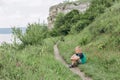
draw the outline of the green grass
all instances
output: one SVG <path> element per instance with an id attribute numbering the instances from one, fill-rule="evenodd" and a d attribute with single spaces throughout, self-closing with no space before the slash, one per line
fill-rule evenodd
<path id="1" fill-rule="evenodd" d="M 83 46 L 82 46 L 79 44 L 80 36 L 78 38 L 78 34 L 76 38 L 76 35 L 72 35 L 74 36 L 69 36 L 65 37 L 65 42 L 61 42 L 59 45 L 60 52 L 61 54 L 67 62 L 69 65 L 70 63 L 70 58 L 74 51 L 74 48 L 78 45 L 80 45 L 81 46 L 84 53 L 86 54 L 87 58 L 87 63 L 83 65 L 79 65 L 80 69 L 86 73 L 86 75 L 87 75 L 93 78 L 93 80 L 118 80 L 120 77 L 119 78 L 120 70 L 119 71 L 120 63 L 120 58 L 119 60 L 120 54 L 119 56 L 120 52 L 111 48 L 109 49 L 99 49 L 96 44 L 99 42 L 95 41 L 97 42 L 92 42 L 87 45 Z"/>
<path id="2" fill-rule="evenodd" d="M 80 80 L 80 77 L 75 74 L 74 74 L 67 68 L 58 61 L 55 60 L 53 53 L 53 43 L 51 39 L 47 39 L 45 44 L 43 46 L 37 45 L 27 46 L 23 49 L 15 49 L 11 46 L 7 45 L 0 48 L 0 80 Z"/>
<path id="3" fill-rule="evenodd" d="M 119 74 L 120 74 L 120 47 L 120 22 L 119 24 L 120 18 L 120 3 L 116 3 L 115 5 L 110 8 L 106 9 L 106 12 L 95 19 L 95 21 L 93 22 L 78 34 L 65 36 L 65 40 L 64 42 L 60 42 L 59 47 L 60 52 L 63 57 L 67 62 L 68 63 L 70 63 L 70 58 L 71 56 L 74 52 L 74 48 L 79 45 L 80 46 L 87 57 L 87 63 L 83 65 L 79 65 L 79 68 L 83 71 L 84 71 L 86 75 L 91 77 L 95 80 L 119 80 L 120 78 Z M 42 46 L 40 45 L 28 45 L 23 48 L 22 45 L 20 49 L 17 45 L 7 45 L 0 46 L 0 80 L 80 80 L 79 76 L 73 73 L 61 63 L 60 62 L 55 60 L 53 52 L 53 46 L 57 41 L 61 39 L 60 37 L 55 37 L 57 38 L 53 38 L 45 39 L 45 40 Z"/>
<path id="4" fill-rule="evenodd" d="M 120 78 L 119 74 L 120 74 L 120 55 L 120 36 L 119 37 L 120 30 L 120 26 L 119 19 L 120 21 L 120 16 L 119 12 L 120 12 L 119 8 L 120 3 L 116 3 L 115 5 L 110 8 L 106 10 L 106 12 L 100 16 L 91 24 L 87 27 L 79 34 L 73 35 L 69 35 L 65 37 L 65 41 L 60 43 L 59 46 L 60 52 L 61 54 L 67 62 L 68 63 L 70 63 L 70 58 L 71 56 L 74 52 L 74 48 L 79 45 L 82 49 L 85 54 L 86 52 L 87 59 L 87 63 L 83 65 L 79 65 L 79 68 L 87 74 L 85 75 L 87 75 L 93 78 L 93 80 L 119 80 Z M 104 32 L 101 32 L 101 30 L 104 30 Z"/>

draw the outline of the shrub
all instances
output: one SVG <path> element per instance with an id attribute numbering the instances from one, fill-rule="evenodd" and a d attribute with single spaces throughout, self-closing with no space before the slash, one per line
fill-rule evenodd
<path id="1" fill-rule="evenodd" d="M 89 23 L 89 21 L 87 20 L 82 20 L 78 21 L 75 25 L 74 24 L 70 31 L 72 32 L 70 33 L 74 33 L 72 34 L 77 33 L 78 33 L 84 29 L 84 27 L 88 25 Z"/>
<path id="2" fill-rule="evenodd" d="M 47 26 L 45 25 L 40 24 L 36 23 L 32 24 L 28 24 L 28 26 L 25 33 L 23 34 L 21 30 L 18 28 L 13 28 L 12 31 L 13 29 L 13 34 L 25 45 L 29 45 L 38 44 L 42 44 L 43 42 L 43 38 L 44 40 L 47 36 Z"/>
<path id="3" fill-rule="evenodd" d="M 86 45 L 87 41 L 87 38 L 82 38 L 80 42 L 79 41 L 80 45 Z"/>
<path id="4" fill-rule="evenodd" d="M 56 17 L 56 19 L 54 23 L 54 28 L 56 29 L 61 27 L 65 22 L 64 14 L 63 13 L 59 13 Z"/>
<path id="5" fill-rule="evenodd" d="M 69 34 L 71 28 L 73 24 L 75 24 L 79 19 L 79 11 L 77 10 L 73 10 L 68 13 L 64 15 L 65 14 L 60 13 L 58 14 L 54 23 L 54 28 L 51 32 L 53 31 L 54 34 L 54 30 L 57 34 L 57 36 L 61 35 L 65 35 Z"/>

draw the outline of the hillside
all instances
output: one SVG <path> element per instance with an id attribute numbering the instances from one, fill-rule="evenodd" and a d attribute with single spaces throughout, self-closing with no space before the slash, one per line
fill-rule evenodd
<path id="1" fill-rule="evenodd" d="M 93 78 L 93 80 L 119 80 L 120 78 L 119 76 L 120 72 L 119 68 L 120 66 L 120 58 L 119 60 L 120 54 L 120 23 L 119 25 L 120 16 L 119 11 L 120 13 L 120 3 L 116 3 L 111 7 L 106 9 L 104 14 L 103 14 L 96 18 L 94 22 L 92 23 L 87 27 L 82 30 L 81 33 L 73 35 L 71 35 L 64 37 L 65 39 L 65 41 L 60 43 L 59 47 L 60 51 L 61 54 L 68 63 L 70 63 L 69 57 L 70 59 L 70 57 L 73 53 L 75 46 L 80 45 L 83 50 L 84 53 L 86 53 L 88 60 L 87 58 L 88 62 L 84 65 L 81 65 L 79 66 L 85 73 Z"/>
<path id="2" fill-rule="evenodd" d="M 82 80 L 79 76 L 71 72 L 69 68 L 65 67 L 62 63 L 56 60 L 54 54 L 53 50 L 53 46 L 59 41 L 58 47 L 60 52 L 60 54 L 68 64 L 70 64 L 70 60 L 71 54 L 72 56 L 74 52 L 74 48 L 79 45 L 82 49 L 82 51 L 86 54 L 87 58 L 87 63 L 86 63 L 82 65 L 78 65 L 78 68 L 86 74 L 86 75 L 94 80 L 119 80 L 120 78 L 119 73 L 120 75 L 120 22 L 119 24 L 120 18 L 120 0 L 92 0 L 91 5 L 87 11 L 83 14 L 79 13 L 79 11 L 77 10 L 73 10 L 65 14 L 61 14 L 63 13 L 58 14 L 54 23 L 54 28 L 51 30 L 48 29 L 46 24 L 35 23 L 29 24 L 28 25 L 26 30 L 24 34 L 23 34 L 21 29 L 19 28 L 13 28 L 12 30 L 13 34 L 15 37 L 13 43 L 14 44 L 9 44 L 5 43 L 1 44 L 0 49 L 0 80 Z M 17 37 L 21 42 L 22 43 L 17 43 L 16 41 Z"/>
<path id="3" fill-rule="evenodd" d="M 52 39 L 46 39 L 48 40 L 44 42 L 47 44 L 41 45 L 30 45 L 25 47 L 25 48 L 21 49 L 20 50 L 20 46 L 16 46 L 5 44 L 1 46 L 0 47 L 0 80 L 55 80 L 65 80 L 63 79 L 72 80 L 81 80 L 80 77 L 74 74 L 67 68 L 59 62 L 60 61 L 55 60 L 53 53 L 53 43 Z M 50 45 L 45 45 L 48 44 Z M 49 44 L 50 43 L 52 44 Z"/>

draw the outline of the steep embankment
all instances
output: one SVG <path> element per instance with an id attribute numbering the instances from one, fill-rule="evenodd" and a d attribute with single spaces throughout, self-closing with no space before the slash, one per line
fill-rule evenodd
<path id="1" fill-rule="evenodd" d="M 119 80 L 120 78 L 119 73 L 120 75 L 120 68 L 119 70 L 120 64 L 120 51 L 119 53 L 120 47 L 120 22 L 119 24 L 120 18 L 120 3 L 116 3 L 110 8 L 106 9 L 105 13 L 103 14 L 99 17 L 91 24 L 87 27 L 79 34 L 66 36 L 65 39 L 65 41 L 60 43 L 59 47 L 60 51 L 61 54 L 68 63 L 70 63 L 69 57 L 73 54 L 75 46 L 80 45 L 85 53 L 86 53 L 87 58 L 87 62 L 85 65 L 81 65 L 79 66 L 81 70 L 83 70 L 87 75 L 92 77 L 95 80 Z"/>

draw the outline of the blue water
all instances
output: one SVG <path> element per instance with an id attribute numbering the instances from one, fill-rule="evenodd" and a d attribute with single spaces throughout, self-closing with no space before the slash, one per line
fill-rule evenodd
<path id="1" fill-rule="evenodd" d="M 12 29 L 10 28 L 0 28 L 0 44 L 4 42 L 11 43 L 14 41 L 14 36 L 12 34 Z M 27 30 L 26 29 L 25 27 L 20 27 L 20 29 L 21 29 L 23 33 Z"/>
<path id="2" fill-rule="evenodd" d="M 0 28 L 0 34 L 12 34 L 12 28 Z M 20 28 L 24 33 L 26 29 L 25 27 L 20 27 Z"/>

